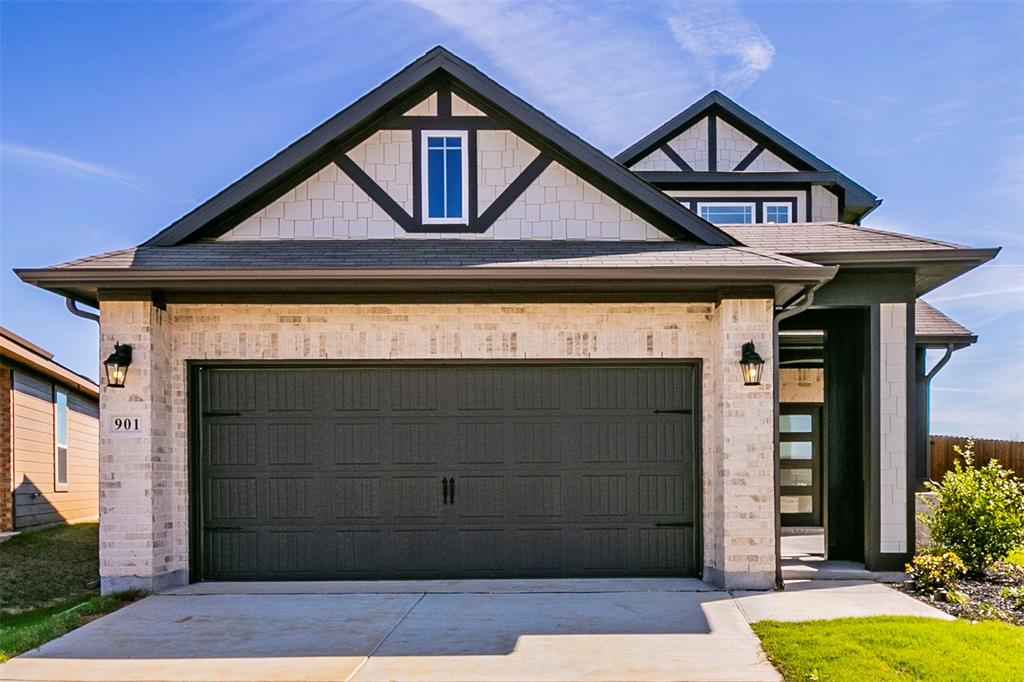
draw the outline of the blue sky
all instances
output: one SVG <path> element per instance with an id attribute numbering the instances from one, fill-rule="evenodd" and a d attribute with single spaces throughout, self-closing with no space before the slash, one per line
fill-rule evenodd
<path id="1" fill-rule="evenodd" d="M 886 200 L 864 224 L 979 246 L 1004 246 L 998 260 L 932 293 L 927 299 L 981 335 L 978 346 L 958 352 L 933 383 L 933 432 L 1024 439 L 1024 40 L 1024 3 L 761 3 L 437 2 L 416 0 L 384 3 L 1 3 L 0 159 L 0 323 L 51 350 L 60 362 L 95 378 L 99 353 L 95 324 L 68 315 L 60 298 L 20 283 L 9 269 L 44 265 L 139 243 L 437 44 L 445 45 L 610 154 L 618 151 L 711 89 L 716 87 Z"/>

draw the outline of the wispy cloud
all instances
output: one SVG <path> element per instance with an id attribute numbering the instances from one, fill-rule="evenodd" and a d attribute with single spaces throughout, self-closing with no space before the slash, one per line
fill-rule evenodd
<path id="1" fill-rule="evenodd" d="M 137 183 L 137 179 L 104 165 L 94 163 L 77 159 L 57 153 L 2 141 L 0 145 L 0 153 L 6 162 L 21 163 L 38 167 L 64 174 L 98 178 L 108 180 L 130 187 L 139 191 L 144 191 Z"/>
<path id="2" fill-rule="evenodd" d="M 669 2 L 602 6 L 602 12 L 589 12 L 577 4 L 539 1 L 409 0 L 454 28 L 515 80 L 525 95 L 603 147 L 625 145 L 689 103 L 710 86 L 738 90 L 748 86 L 773 63 L 774 46 L 734 3 L 691 3 Z"/>
<path id="3" fill-rule="evenodd" d="M 770 68 L 774 60 L 775 48 L 755 23 L 745 16 L 738 4 L 727 2 L 709 3 L 677 3 L 668 18 L 668 23 L 677 42 L 693 55 L 714 87 L 730 90 L 742 90 L 748 87 Z"/>

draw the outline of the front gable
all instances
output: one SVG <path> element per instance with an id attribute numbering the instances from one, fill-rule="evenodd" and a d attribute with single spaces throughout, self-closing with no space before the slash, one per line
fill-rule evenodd
<path id="1" fill-rule="evenodd" d="M 437 48 L 145 244 L 154 247 L 203 239 L 240 240 L 306 239 L 395 239 L 430 235 L 456 238 L 682 240 L 719 245 L 735 244 L 735 240 L 689 211 L 442 48 Z M 463 210 L 447 206 L 441 219 L 435 215 L 436 180 L 431 181 L 427 158 L 446 159 L 444 201 L 464 195 Z M 453 143 L 437 157 L 429 145 Z M 457 158 L 465 171 L 454 172 Z"/>

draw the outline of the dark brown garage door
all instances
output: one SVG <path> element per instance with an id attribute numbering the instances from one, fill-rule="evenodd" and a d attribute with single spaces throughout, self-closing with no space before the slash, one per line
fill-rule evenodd
<path id="1" fill-rule="evenodd" d="M 193 569 L 204 579 L 295 579 L 693 575 L 697 572 L 697 379 L 692 365 L 394 365 L 389 366 L 249 367 L 198 368 L 193 375 L 197 437 L 193 462 Z"/>

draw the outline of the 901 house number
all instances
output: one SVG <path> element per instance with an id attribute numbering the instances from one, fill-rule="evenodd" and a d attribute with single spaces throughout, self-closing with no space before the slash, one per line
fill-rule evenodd
<path id="1" fill-rule="evenodd" d="M 132 433 L 140 431 L 140 422 L 139 418 L 133 417 L 114 417 L 111 423 L 113 433 Z"/>

